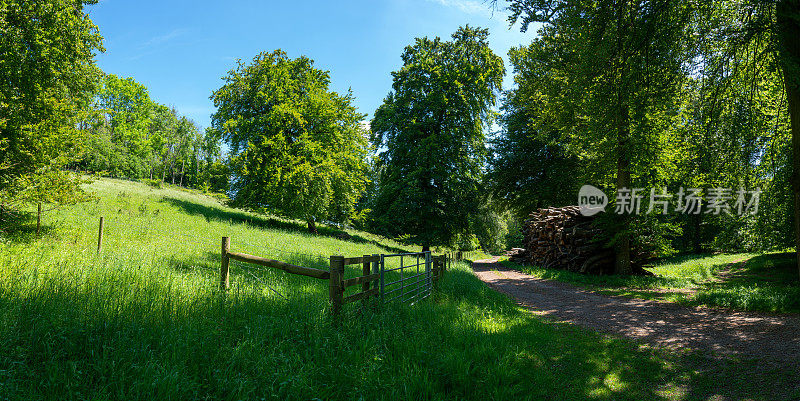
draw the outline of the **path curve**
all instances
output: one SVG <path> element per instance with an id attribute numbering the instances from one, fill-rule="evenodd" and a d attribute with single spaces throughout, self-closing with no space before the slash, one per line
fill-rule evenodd
<path id="1" fill-rule="evenodd" d="M 534 277 L 505 267 L 492 258 L 473 262 L 473 270 L 478 277 L 495 289 L 512 297 L 520 304 L 536 314 L 576 324 L 599 331 L 623 336 L 657 346 L 674 349 L 685 348 L 708 351 L 715 355 L 737 355 L 748 358 L 755 358 L 785 366 L 800 366 L 800 315 L 770 315 L 702 307 L 685 307 L 677 304 L 615 296 L 606 296 L 568 284 Z"/>

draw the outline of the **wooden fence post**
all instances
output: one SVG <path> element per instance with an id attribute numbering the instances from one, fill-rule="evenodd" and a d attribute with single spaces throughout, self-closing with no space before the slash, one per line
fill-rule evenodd
<path id="1" fill-rule="evenodd" d="M 36 235 L 38 238 L 40 234 L 41 220 L 42 208 L 42 204 L 40 203 L 38 203 L 37 212 L 37 222 Z"/>
<path id="2" fill-rule="evenodd" d="M 102 250 L 103 239 L 104 225 L 104 217 L 100 215 L 99 222 L 98 238 L 97 253 L 99 254 Z"/>
<path id="3" fill-rule="evenodd" d="M 225 291 L 229 288 L 229 258 L 228 254 L 230 249 L 230 237 L 222 237 L 221 248 L 221 256 L 220 279 L 220 290 Z"/>
<path id="4" fill-rule="evenodd" d="M 363 255 L 362 268 L 362 276 L 368 276 L 371 271 L 371 262 L 367 261 L 370 255 Z M 369 291 L 370 287 L 370 282 L 366 282 L 362 284 L 361 288 L 362 292 Z M 367 305 L 369 301 L 369 297 L 363 299 L 362 304 Z"/>
<path id="5" fill-rule="evenodd" d="M 378 258 L 381 256 L 378 254 L 374 254 L 372 255 L 376 260 L 372 263 L 371 274 L 378 274 L 380 268 Z M 373 280 L 373 288 L 375 289 L 379 289 L 379 280 L 375 280 L 374 282 Z M 379 297 L 379 293 L 376 297 L 377 298 Z"/>
<path id="6" fill-rule="evenodd" d="M 447 255 L 442 255 L 440 256 L 435 256 L 433 266 L 434 264 L 434 285 L 438 285 L 438 282 L 442 275 L 444 268 L 445 262 Z"/>
<path id="7" fill-rule="evenodd" d="M 342 307 L 343 295 L 342 281 L 344 273 L 344 256 L 330 256 L 329 294 L 331 305 L 333 315 L 338 315 Z"/>

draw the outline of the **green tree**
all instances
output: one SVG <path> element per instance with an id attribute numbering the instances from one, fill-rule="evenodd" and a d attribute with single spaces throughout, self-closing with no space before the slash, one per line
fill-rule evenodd
<path id="1" fill-rule="evenodd" d="M 790 180 L 793 220 L 794 244 L 797 254 L 797 266 L 800 273 L 800 39 L 800 0 L 752 0 L 739 3 L 722 3 L 724 7 L 709 9 L 705 16 L 713 21 L 713 26 L 720 34 L 708 39 L 710 41 L 724 41 L 724 45 L 716 43 L 722 50 L 719 65 L 723 67 L 739 66 L 757 71 L 778 71 L 779 74 L 764 74 L 768 77 L 772 75 L 771 84 L 782 87 L 785 97 L 786 111 L 790 136 L 790 166 L 785 171 L 790 173 Z M 747 103 L 747 111 L 757 111 L 761 105 L 758 98 L 751 97 Z M 713 78 L 724 80 L 728 76 L 730 68 L 721 68 L 714 72 Z M 780 143 L 775 147 L 781 147 Z"/>
<path id="2" fill-rule="evenodd" d="M 161 182 L 165 181 L 168 170 L 170 170 L 170 166 L 174 165 L 174 157 L 175 143 L 181 141 L 178 135 L 179 117 L 176 110 L 160 104 L 156 104 L 152 112 L 151 116 L 149 129 L 151 136 L 150 144 L 151 148 L 151 157 L 154 161 L 153 165 L 158 167 Z M 151 169 L 151 179 L 152 177 L 152 168 Z"/>
<path id="3" fill-rule="evenodd" d="M 364 117 L 354 108 L 352 93 L 341 95 L 331 91 L 329 72 L 313 68 L 313 61 L 305 57 L 291 59 L 281 50 L 270 53 L 260 53 L 249 65 L 241 62 L 224 77 L 225 84 L 210 96 L 218 110 L 212 115 L 212 129 L 219 131 L 230 147 L 230 164 L 232 171 L 231 193 L 233 205 L 266 209 L 283 215 L 306 220 L 310 231 L 316 232 L 316 221 L 329 219 L 343 221 L 352 214 L 353 206 L 367 183 L 366 170 L 367 141 L 360 123 Z"/>
<path id="4" fill-rule="evenodd" d="M 530 62 L 535 54 L 525 46 L 509 50 L 509 56 L 514 72 L 515 87 L 506 92 L 501 109 L 500 123 L 501 131 L 491 142 L 492 155 L 489 172 L 486 177 L 487 185 L 491 190 L 496 203 L 512 211 L 518 218 L 523 219 L 535 209 L 548 206 L 573 204 L 578 190 L 587 181 L 587 174 L 578 154 L 566 147 L 561 134 L 563 128 L 557 118 L 560 114 L 549 111 L 547 99 L 541 89 L 544 81 L 550 79 L 547 71 L 535 68 L 536 63 Z"/>
<path id="5" fill-rule="evenodd" d="M 199 165 L 197 149 L 202 138 L 200 130 L 192 120 L 178 114 L 177 110 L 155 102 L 150 98 L 147 88 L 132 78 L 121 78 L 108 73 L 103 79 L 102 86 L 93 103 L 93 113 L 85 122 L 89 136 L 89 145 L 79 166 L 89 171 L 100 172 L 116 177 L 141 178 L 153 178 L 154 172 L 159 172 L 161 181 L 169 180 L 172 184 L 192 186 L 197 185 L 197 169 Z"/>
<path id="6" fill-rule="evenodd" d="M 156 104 L 151 100 L 147 88 L 132 78 L 121 78 L 108 73 L 102 80 L 102 86 L 95 99 L 93 106 L 95 112 L 90 120 L 90 145 L 84 157 L 83 167 L 91 171 L 104 171 L 115 177 L 141 178 L 149 174 L 152 149 L 151 141 L 159 140 L 151 134 L 151 120 Z"/>
<path id="7" fill-rule="evenodd" d="M 207 128 L 194 144 L 196 179 L 195 187 L 200 188 L 206 191 L 222 192 L 226 192 L 228 188 L 228 171 L 227 166 L 223 163 L 222 146 L 222 139 L 218 131 L 210 128 Z"/>
<path id="8" fill-rule="evenodd" d="M 404 67 L 393 73 L 393 90 L 378 109 L 371 124 L 373 142 L 378 150 L 380 175 L 379 192 L 374 202 L 373 215 L 379 230 L 390 235 L 408 234 L 426 250 L 435 245 L 451 244 L 457 236 L 469 229 L 469 216 L 478 212 L 478 193 L 486 157 L 485 134 L 494 117 L 493 109 L 504 73 L 503 60 L 492 52 L 488 44 L 488 30 L 466 26 L 453 33 L 451 42 L 438 39 L 418 38 L 413 45 L 406 47 L 402 57 Z"/>
<path id="9" fill-rule="evenodd" d="M 545 98 L 546 112 L 550 113 L 563 137 L 561 141 L 587 165 L 598 183 L 609 183 L 609 171 L 614 171 L 612 187 L 618 190 L 655 184 L 663 181 L 663 172 L 657 168 L 662 132 L 674 122 L 675 109 L 673 105 L 686 75 L 685 68 L 690 42 L 691 4 L 672 0 L 657 2 L 626 0 L 592 2 L 566 1 L 510 0 L 511 23 L 521 20 L 523 31 L 533 22 L 544 23 L 539 36 L 528 49 L 530 69 L 537 71 L 535 85 Z M 617 253 L 615 272 L 625 274 L 632 273 L 630 250 L 632 224 L 626 215 L 618 215 L 614 223 L 616 234 L 613 240 Z"/>
<path id="10" fill-rule="evenodd" d="M 92 98 L 99 71 L 95 66 L 94 53 L 102 50 L 102 38 L 84 10 L 84 6 L 96 1 L 54 0 L 29 1 L 15 0 L 0 1 L 0 203 L 26 201 L 63 202 L 74 201 L 80 192 L 80 180 L 63 170 L 63 166 L 72 161 L 84 143 L 84 136 L 78 125 Z"/>
<path id="11" fill-rule="evenodd" d="M 775 16 L 774 23 L 770 17 L 764 25 L 775 30 L 778 44 L 777 49 L 779 64 L 783 73 L 784 85 L 791 125 L 792 161 L 792 184 L 794 207 L 794 227 L 798 272 L 800 272 L 800 38 L 800 0 L 779 0 L 775 8 Z"/>

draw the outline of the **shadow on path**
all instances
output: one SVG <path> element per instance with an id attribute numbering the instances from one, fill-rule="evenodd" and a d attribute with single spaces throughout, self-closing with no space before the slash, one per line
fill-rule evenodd
<path id="1" fill-rule="evenodd" d="M 717 356 L 729 356 L 736 355 L 747 358 L 754 358 L 788 367 L 800 367 L 800 315 L 771 315 L 701 307 L 693 308 L 668 303 L 622 297 L 602 295 L 564 283 L 541 279 L 504 267 L 495 258 L 473 262 L 473 270 L 478 277 L 495 289 L 509 295 L 533 313 L 576 324 L 596 330 L 623 336 L 661 347 L 677 349 L 684 348 L 707 351 Z"/>

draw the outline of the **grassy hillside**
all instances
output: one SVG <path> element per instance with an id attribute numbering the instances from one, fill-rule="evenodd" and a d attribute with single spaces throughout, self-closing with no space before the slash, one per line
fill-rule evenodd
<path id="1" fill-rule="evenodd" d="M 226 208 L 211 198 L 173 189 L 156 189 L 135 183 L 103 179 L 90 187 L 98 196 L 97 201 L 46 213 L 43 238 L 35 239 L 30 225 L 9 233 L 0 254 L 4 268 L 0 272 L 0 399 L 389 399 L 706 399 L 715 394 L 764 400 L 798 395 L 797 374 L 744 361 L 710 363 L 703 357 L 689 353 L 668 353 L 592 333 L 570 325 L 551 323 L 535 318 L 477 280 L 464 262 L 445 275 L 436 298 L 414 306 L 390 305 L 360 314 L 347 311 L 343 325 L 333 326 L 326 311 L 327 287 L 323 281 L 237 265 L 232 266 L 232 291 L 224 298 L 216 291 L 220 236 L 231 235 L 232 249 L 325 269 L 329 254 L 352 256 L 405 249 L 399 244 L 354 231 L 350 240 L 338 240 L 335 230 L 325 227 L 322 236 L 309 236 L 294 222 L 257 216 Z M 99 256 L 95 251 L 98 216 L 106 216 L 105 249 Z"/>

